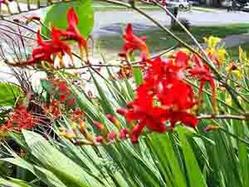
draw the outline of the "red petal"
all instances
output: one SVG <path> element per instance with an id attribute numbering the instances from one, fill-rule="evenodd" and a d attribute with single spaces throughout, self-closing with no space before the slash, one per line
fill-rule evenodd
<path id="1" fill-rule="evenodd" d="M 138 141 L 138 139 L 140 135 L 141 134 L 143 129 L 145 126 L 145 125 L 140 123 L 138 124 L 133 128 L 131 132 L 130 137 L 132 143 L 137 143 Z"/>
<path id="2" fill-rule="evenodd" d="M 67 19 L 69 24 L 70 25 L 74 26 L 78 24 L 79 20 L 78 21 L 78 17 L 73 7 L 71 7 L 68 11 L 67 15 Z"/>

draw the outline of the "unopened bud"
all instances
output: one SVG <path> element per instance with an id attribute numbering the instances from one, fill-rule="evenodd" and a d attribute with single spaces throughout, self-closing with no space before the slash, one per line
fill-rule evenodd
<path id="1" fill-rule="evenodd" d="M 211 131 L 218 130 L 220 127 L 216 125 L 209 125 L 205 127 L 204 131 L 208 132 Z"/>
<path id="2" fill-rule="evenodd" d="M 107 114 L 106 117 L 118 128 L 120 128 L 120 123 L 118 119 L 114 116 L 110 114 Z"/>
<path id="3" fill-rule="evenodd" d="M 103 136 L 97 136 L 96 138 L 95 136 L 95 141 L 98 143 L 103 143 L 104 141 L 104 140 Z"/>
<path id="4" fill-rule="evenodd" d="M 119 138 L 122 140 L 127 139 L 129 135 L 129 133 L 128 129 L 124 128 L 120 130 L 119 134 Z"/>
<path id="5" fill-rule="evenodd" d="M 114 141 L 116 139 L 117 135 L 114 131 L 112 131 L 107 134 L 107 139 L 110 141 Z"/>
<path id="6" fill-rule="evenodd" d="M 97 129 L 102 130 L 106 129 L 105 128 L 104 126 L 101 122 L 95 121 L 93 123 Z"/>
<path id="7" fill-rule="evenodd" d="M 127 112 L 127 110 L 122 108 L 118 109 L 117 108 L 117 113 L 124 116 Z"/>

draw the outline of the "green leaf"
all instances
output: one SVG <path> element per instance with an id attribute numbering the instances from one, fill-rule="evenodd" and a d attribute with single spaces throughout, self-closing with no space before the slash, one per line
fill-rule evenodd
<path id="1" fill-rule="evenodd" d="M 5 185 L 3 186 L 16 187 L 33 187 L 26 182 L 18 179 L 11 179 L 7 180 L 2 178 L 0 178 L 0 186 Z"/>
<path id="2" fill-rule="evenodd" d="M 189 181 L 190 187 L 205 187 L 207 186 L 204 179 L 202 172 L 199 166 L 195 155 L 187 139 L 187 135 L 186 131 L 187 130 L 182 127 L 178 127 L 177 131 L 179 135 L 181 146 L 185 162 L 187 173 L 187 174 Z"/>
<path id="3" fill-rule="evenodd" d="M 12 83 L 0 83 L 0 107 L 13 106 L 14 106 L 18 98 L 22 97 L 24 94 L 20 86 L 17 85 Z"/>
<path id="4" fill-rule="evenodd" d="M 39 178 L 39 179 L 45 183 L 49 186 L 54 187 L 66 187 L 53 173 L 41 167 L 36 166 L 26 161 L 20 157 L 16 155 L 15 156 L 14 158 L 5 158 L 1 159 L 2 161 L 7 162 L 8 162 L 17 166 L 21 168 L 23 168 L 29 171 Z"/>
<path id="5" fill-rule="evenodd" d="M 168 134 L 158 134 L 152 133 L 150 136 L 151 139 L 150 144 L 154 153 L 160 161 L 158 164 L 160 165 L 162 172 L 162 173 L 167 180 L 168 177 L 167 183 L 171 182 L 171 186 L 178 187 L 186 187 L 187 185 L 185 178 L 182 171 L 179 163 L 177 159 L 177 155 L 173 147 Z"/>
<path id="6" fill-rule="evenodd" d="M 43 79 L 41 80 L 40 81 L 41 85 L 44 90 L 50 93 L 52 92 L 53 88 L 53 87 L 50 81 L 46 80 L 47 79 Z"/>
<path id="7" fill-rule="evenodd" d="M 64 29 L 67 27 L 67 12 L 70 7 L 74 7 L 75 10 L 78 16 L 79 20 L 78 28 L 80 32 L 84 37 L 88 37 L 91 31 L 92 31 L 94 20 L 94 16 L 93 11 L 92 4 L 91 0 L 77 0 L 77 1 L 62 3 L 56 4 L 52 6 L 51 7 L 48 11 L 44 19 L 44 25 L 48 26 L 48 27 L 53 26 L 55 26 L 59 28 Z M 47 28 L 47 27 L 43 26 L 42 29 L 42 34 L 48 37 L 50 36 L 50 32 Z"/>
<path id="8" fill-rule="evenodd" d="M 42 163 L 44 167 L 50 171 L 67 186 L 81 187 L 90 186 L 103 186 L 98 182 L 89 174 L 81 167 L 54 147 L 46 140 L 40 135 L 36 133 L 29 131 L 24 130 L 23 133 L 25 140 L 29 147 L 31 151 L 31 154 Z"/>
<path id="9" fill-rule="evenodd" d="M 142 85 L 143 79 L 143 77 L 142 72 L 140 68 L 133 68 L 133 72 L 136 84 L 138 87 L 141 83 Z"/>
<path id="10" fill-rule="evenodd" d="M 93 74 L 91 72 L 91 75 L 93 79 L 95 85 L 98 91 L 100 98 L 100 102 L 106 114 L 108 113 L 110 114 L 114 114 L 115 112 L 111 103 L 110 98 L 109 100 L 105 92 L 98 82 Z"/>

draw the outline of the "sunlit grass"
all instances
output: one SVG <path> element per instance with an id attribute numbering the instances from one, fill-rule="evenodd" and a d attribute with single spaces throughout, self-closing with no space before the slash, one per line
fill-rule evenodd
<path id="1" fill-rule="evenodd" d="M 203 26 L 205 27 L 196 26 L 191 28 L 191 32 L 197 39 L 201 44 L 203 41 L 203 37 L 212 35 L 218 37 L 223 38 L 230 35 L 246 33 L 249 32 L 249 24 L 231 24 L 233 25 L 215 26 Z M 153 53 L 155 53 L 173 46 L 177 44 L 177 42 L 172 38 L 168 35 L 164 35 L 166 34 L 160 30 L 156 29 L 158 30 L 150 30 L 142 32 L 138 32 L 139 35 L 145 35 L 147 39 L 147 43 Z M 123 43 L 122 39 L 122 35 L 118 35 L 116 36 L 107 36 L 99 37 L 96 42 L 96 48 L 98 48 L 107 58 L 108 59 L 112 59 L 116 57 L 109 55 L 112 54 L 117 54 L 117 53 L 121 48 Z M 185 41 L 189 43 L 193 43 L 192 42 L 190 38 L 186 33 L 177 31 L 179 32 L 175 32 L 176 36 L 177 35 Z"/>

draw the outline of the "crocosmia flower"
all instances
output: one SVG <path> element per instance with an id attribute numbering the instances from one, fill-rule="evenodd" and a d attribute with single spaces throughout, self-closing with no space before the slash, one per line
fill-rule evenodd
<path id="1" fill-rule="evenodd" d="M 53 64 L 54 62 L 54 57 L 57 55 L 62 55 L 67 54 L 71 56 L 71 50 L 68 44 L 60 40 L 58 33 L 57 35 L 57 31 L 54 27 L 52 30 L 52 39 L 50 40 L 43 40 L 41 36 L 39 30 L 37 33 L 37 42 L 38 46 L 32 51 L 32 56 L 30 60 L 28 62 L 29 65 L 43 61 L 49 62 L 49 63 Z"/>
<path id="2" fill-rule="evenodd" d="M 204 86 L 208 82 L 211 88 L 212 95 L 212 99 L 213 105 L 216 111 L 216 98 L 215 100 L 216 94 L 216 89 L 214 77 L 209 67 L 205 64 L 202 61 L 197 55 L 193 55 L 193 56 L 192 60 L 194 64 L 192 68 L 189 71 L 189 72 L 192 77 L 196 77 L 200 81 L 199 92 L 199 96 L 201 96 L 203 92 Z"/>
<path id="3" fill-rule="evenodd" d="M 73 40 L 77 42 L 78 42 L 78 45 L 81 51 L 83 48 L 87 53 L 87 43 L 86 39 L 82 36 L 77 26 L 79 22 L 78 16 L 77 15 L 73 7 L 68 10 L 67 16 L 68 26 L 66 30 L 61 30 L 61 36 L 68 40 Z"/>
<path id="4" fill-rule="evenodd" d="M 77 25 L 79 21 L 77 16 L 76 13 L 73 8 L 70 8 L 67 15 L 68 26 L 66 30 L 61 29 L 54 27 L 52 27 L 51 32 L 51 36 L 50 34 L 51 39 L 47 40 L 43 40 L 39 30 L 37 33 L 37 47 L 33 49 L 31 57 L 27 62 L 20 64 L 23 65 L 33 65 L 37 63 L 43 62 L 47 62 L 53 65 L 55 68 L 59 67 L 70 67 L 68 66 L 72 64 L 72 54 L 71 49 L 69 43 L 67 43 L 67 40 L 73 40 L 77 42 L 79 46 L 81 53 L 84 48 L 87 53 L 87 42 L 81 34 L 77 27 Z M 64 57 L 69 57 L 69 58 L 65 60 Z"/>
<path id="5" fill-rule="evenodd" d="M 16 131 L 20 131 L 23 129 L 31 129 L 35 127 L 38 123 L 39 122 L 38 118 L 37 118 L 29 112 L 25 106 L 21 105 L 19 106 L 17 106 L 14 110 L 12 114 L 11 112 L 9 119 L 1 126 L 0 127 L 0 132 Z"/>
<path id="6" fill-rule="evenodd" d="M 119 109 L 118 113 L 124 116 L 128 122 L 135 122 L 135 126 L 131 130 L 129 137 L 133 143 L 137 142 L 140 135 L 143 131 L 146 128 L 151 131 L 162 133 L 175 127 L 176 123 L 180 122 L 184 125 L 195 128 L 198 123 L 198 120 L 195 115 L 191 113 L 191 109 L 196 105 L 196 101 L 192 87 L 184 80 L 184 73 L 190 68 L 189 63 L 189 57 L 187 53 L 179 51 L 174 57 L 166 60 L 159 58 L 147 61 L 148 68 L 145 69 L 144 82 L 136 89 L 136 97 L 132 102 L 128 103 L 127 108 Z"/>
<path id="7" fill-rule="evenodd" d="M 127 56 L 131 55 L 135 50 L 139 50 L 140 51 L 143 58 L 148 58 L 149 56 L 149 50 L 145 42 L 145 37 L 139 37 L 135 35 L 133 31 L 132 26 L 131 24 L 128 24 L 123 35 L 124 44 L 123 47 L 121 54 Z"/>

